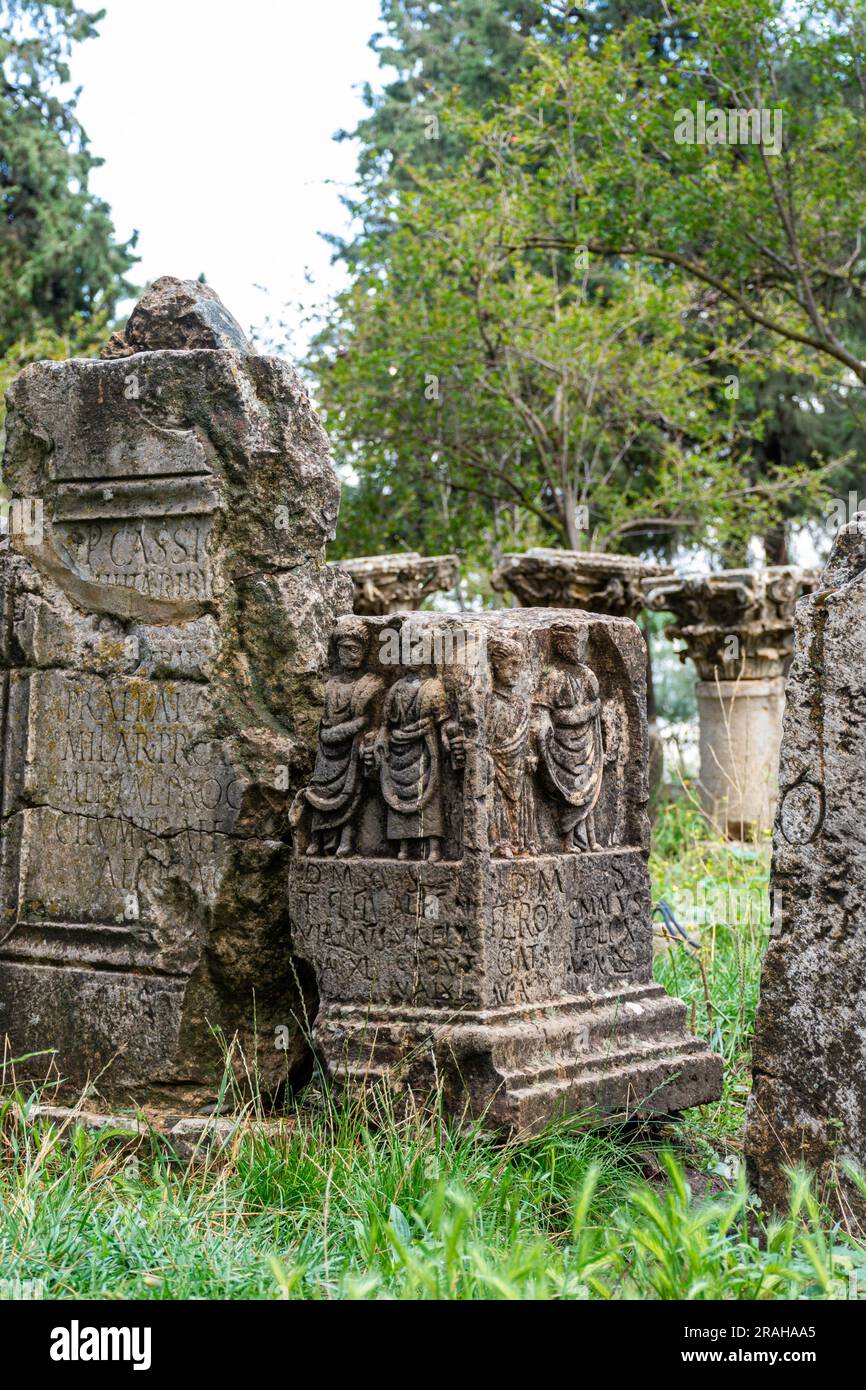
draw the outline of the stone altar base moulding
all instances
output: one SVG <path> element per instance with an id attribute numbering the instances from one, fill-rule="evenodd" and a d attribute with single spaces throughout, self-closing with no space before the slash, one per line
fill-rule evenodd
<path id="1" fill-rule="evenodd" d="M 644 646 L 632 621 L 570 611 L 531 609 L 455 618 L 422 614 L 343 620 L 336 627 L 316 771 L 293 808 L 297 839 L 288 881 L 293 953 L 313 966 L 321 998 L 313 1036 L 331 1078 L 349 1086 L 388 1075 L 422 1095 L 439 1085 L 451 1112 L 469 1111 L 512 1129 L 536 1128 L 561 1113 L 643 1114 L 672 1112 L 719 1096 L 722 1060 L 686 1032 L 685 1006 L 651 981 L 652 936 L 648 871 Z"/>

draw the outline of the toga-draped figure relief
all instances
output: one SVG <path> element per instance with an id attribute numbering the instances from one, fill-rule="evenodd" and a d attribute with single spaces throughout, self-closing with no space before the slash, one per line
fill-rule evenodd
<path id="1" fill-rule="evenodd" d="M 448 755 L 455 770 L 462 768 L 465 758 L 464 738 L 458 722 L 450 717 L 444 685 L 439 678 L 412 673 L 397 680 L 389 689 L 384 702 L 380 730 L 368 753 L 368 765 L 379 769 L 381 790 L 387 809 L 386 838 L 399 844 L 397 859 L 409 860 L 411 842 L 420 842 L 430 861 L 440 860 L 444 827 L 443 798 L 443 758 Z"/>
<path id="2" fill-rule="evenodd" d="M 598 849 L 594 820 L 594 811 L 600 795 L 604 768 L 604 752 L 598 679 L 585 662 L 587 637 L 585 630 L 559 624 L 551 630 L 552 665 L 545 671 L 534 698 L 535 713 L 534 728 L 541 784 L 552 799 L 563 852 L 570 853 Z"/>
<path id="3" fill-rule="evenodd" d="M 338 620 L 335 632 L 336 661 L 334 671 L 326 685 L 323 714 L 319 731 L 319 748 L 312 778 L 298 799 L 311 807 L 310 838 L 306 853 L 311 856 L 335 852 L 337 857 L 348 857 L 354 850 L 356 819 L 363 787 L 365 742 L 376 735 L 384 683 L 378 676 L 359 672 L 366 658 L 367 636 L 364 623 L 351 615 Z"/>
<path id="4" fill-rule="evenodd" d="M 312 1039 L 327 1075 L 348 1095 L 388 1078 L 396 1104 L 422 1103 L 435 1091 L 445 1114 L 513 1133 L 533 1133 L 563 1115 L 659 1116 L 720 1095 L 722 1062 L 686 1029 L 686 1008 L 652 980 L 651 892 L 647 866 L 645 644 L 635 623 L 590 612 L 527 608 L 522 610 L 372 617 L 368 664 L 387 684 L 376 734 L 365 746 L 367 804 L 358 843 L 363 853 L 351 860 L 292 858 L 289 870 L 292 950 L 315 974 L 319 999 Z"/>
<path id="5" fill-rule="evenodd" d="M 488 771 L 489 840 L 492 855 L 506 858 L 538 851 L 531 775 L 537 761 L 530 753 L 530 712 L 528 700 L 516 690 L 524 663 L 524 653 L 519 643 L 507 637 L 495 636 L 489 640 L 487 649 L 493 680 L 486 704 Z"/>

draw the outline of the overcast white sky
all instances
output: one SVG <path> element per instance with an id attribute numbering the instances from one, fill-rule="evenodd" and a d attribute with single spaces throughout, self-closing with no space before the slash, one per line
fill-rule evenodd
<path id="1" fill-rule="evenodd" d="M 363 111 L 358 87 L 365 79 L 380 85 L 378 62 L 366 44 L 379 25 L 379 0 L 241 0 L 101 0 L 107 12 L 97 39 L 79 45 L 73 56 L 72 78 L 82 89 L 78 111 L 94 151 L 106 163 L 92 174 L 92 188 L 110 203 L 120 237 L 138 228 L 140 263 L 132 273 L 138 284 L 166 273 L 195 278 L 202 271 L 244 327 L 262 328 L 267 317 L 278 318 L 286 301 L 321 300 L 340 282 L 340 270 L 330 265 L 330 250 L 317 233 L 347 229 L 339 191 L 354 180 L 355 143 L 331 140 L 337 128 L 352 128 Z M 305 270 L 314 286 L 304 285 Z"/>

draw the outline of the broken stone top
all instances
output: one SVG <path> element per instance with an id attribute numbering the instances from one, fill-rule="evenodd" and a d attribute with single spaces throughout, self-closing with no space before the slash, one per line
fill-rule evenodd
<path id="1" fill-rule="evenodd" d="M 418 609 L 423 599 L 434 593 L 452 590 L 457 582 L 459 562 L 456 555 L 422 556 L 415 551 L 398 554 L 351 558 L 336 563 L 335 567 L 350 574 L 355 588 L 355 613 L 368 616 L 384 615 Z"/>
<path id="2" fill-rule="evenodd" d="M 866 512 L 858 512 L 852 516 L 851 521 L 838 531 L 829 557 L 821 578 L 821 587 L 834 587 L 846 584 L 859 576 L 866 568 Z"/>
<path id="3" fill-rule="evenodd" d="M 254 351 L 240 326 L 211 287 L 200 282 L 164 276 L 157 279 L 134 308 L 124 330 L 113 334 L 100 356 L 104 359 L 126 357 L 142 351 L 205 349 L 233 351 L 249 355 Z"/>
<path id="4" fill-rule="evenodd" d="M 680 660 L 693 659 L 702 680 L 768 679 L 781 675 L 792 650 L 795 602 L 803 595 L 812 592 L 819 582 L 819 570 L 785 565 L 758 570 L 732 570 L 697 576 L 679 576 L 641 581 L 646 606 L 656 611 L 673 612 L 677 621 L 666 628 L 666 636 L 685 640 L 686 650 L 680 654 Z"/>
<path id="5" fill-rule="evenodd" d="M 671 574 L 670 567 L 660 566 L 635 557 L 589 552 L 536 548 L 521 554 L 506 554 L 492 575 L 492 586 L 497 592 L 513 592 L 524 607 L 542 606 L 580 608 L 613 616 L 624 616 L 634 619 L 645 605 L 639 582 L 643 579 Z"/>

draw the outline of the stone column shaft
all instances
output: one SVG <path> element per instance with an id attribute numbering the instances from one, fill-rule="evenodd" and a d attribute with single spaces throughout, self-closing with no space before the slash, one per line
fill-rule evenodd
<path id="1" fill-rule="evenodd" d="M 684 640 L 686 648 L 680 660 L 692 659 L 698 670 L 697 696 L 700 727 L 702 802 L 719 830 L 735 838 L 749 838 L 771 827 L 777 798 L 777 768 L 784 694 L 784 669 L 792 649 L 794 602 L 817 583 L 817 572 L 786 566 L 756 571 L 729 571 L 706 575 L 644 581 L 642 585 L 648 607 L 674 613 L 677 620 L 666 629 L 667 636 Z"/>

